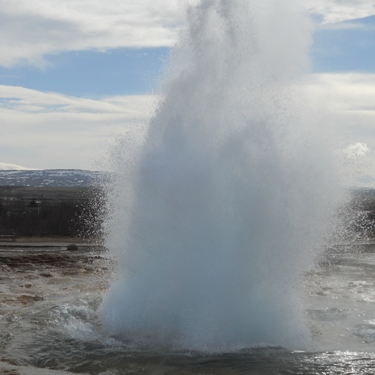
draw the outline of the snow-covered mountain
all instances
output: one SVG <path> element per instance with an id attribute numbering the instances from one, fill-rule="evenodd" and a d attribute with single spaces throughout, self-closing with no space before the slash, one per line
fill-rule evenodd
<path id="1" fill-rule="evenodd" d="M 105 172 L 71 169 L 50 169 L 48 170 L 0 170 L 0 186 L 17 186 L 62 187 L 87 187 L 92 185 L 99 181 L 105 180 L 109 178 L 109 174 Z"/>

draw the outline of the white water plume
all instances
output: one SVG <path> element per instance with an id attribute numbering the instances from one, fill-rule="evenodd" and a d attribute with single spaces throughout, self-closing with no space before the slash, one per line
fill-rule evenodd
<path id="1" fill-rule="evenodd" d="M 198 5 L 188 8 L 187 29 L 173 55 L 169 76 L 164 86 L 164 96 L 155 114 L 151 119 L 143 142 L 123 141 L 112 153 L 112 164 L 118 177 L 109 193 L 110 216 L 107 222 L 107 245 L 118 259 L 118 274 L 102 305 L 103 322 L 109 334 L 119 336 L 141 347 L 225 351 L 262 344 L 302 347 L 309 337 L 300 305 L 300 291 L 303 273 L 310 264 L 322 242 L 326 221 L 333 207 L 336 186 L 329 153 L 314 129 L 314 115 L 305 104 L 306 99 L 297 88 L 309 68 L 308 53 L 311 36 L 311 22 L 294 0 L 202 0 Z"/>

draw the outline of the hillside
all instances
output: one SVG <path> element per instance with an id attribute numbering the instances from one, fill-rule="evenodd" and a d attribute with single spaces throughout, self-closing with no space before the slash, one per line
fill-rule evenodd
<path id="1" fill-rule="evenodd" d="M 105 172 L 71 169 L 51 169 L 47 170 L 0 170 L 0 186 L 9 186 L 60 187 L 86 187 L 91 186 L 99 182 L 108 180 L 110 174 Z"/>
<path id="2" fill-rule="evenodd" d="M 107 173 L 78 170 L 35 170 L 15 171 L 0 171 L 0 229 L 12 229 L 20 236 L 100 236 L 102 213 L 105 203 L 104 195 L 99 184 L 109 178 Z"/>

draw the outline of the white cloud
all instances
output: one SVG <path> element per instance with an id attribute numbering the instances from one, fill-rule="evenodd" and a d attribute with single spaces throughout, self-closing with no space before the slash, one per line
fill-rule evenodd
<path id="1" fill-rule="evenodd" d="M 95 100 L 70 97 L 52 93 L 44 93 L 19 87 L 5 86 L 0 86 L 0 126 L 3 134 L 0 140 L 0 160 L 5 163 L 24 165 L 30 168 L 73 168 L 92 169 L 94 162 L 100 159 L 102 154 L 107 151 L 108 144 L 116 135 L 125 133 L 129 131 L 135 131 L 146 123 L 155 105 L 157 98 L 152 96 L 134 96 L 114 97 L 101 100 Z"/>
<path id="2" fill-rule="evenodd" d="M 129 131 L 141 132 L 157 103 L 158 98 L 154 96 L 121 96 L 98 100 L 70 97 L 54 93 L 44 93 L 19 87 L 0 86 L 0 125 L 2 132 L 0 139 L 0 162 L 20 165 L 30 168 L 78 168 L 87 169 L 96 168 L 93 163 L 109 150 L 109 144 L 119 134 L 124 134 Z M 347 150 L 353 158 L 347 159 L 357 171 L 357 185 L 363 184 L 363 176 L 373 176 L 375 182 L 375 153 L 369 150 L 375 150 L 375 74 L 352 74 L 315 74 L 308 77 L 302 84 L 316 118 L 310 119 L 318 129 L 330 128 L 332 136 L 341 137 L 340 147 Z M 354 160 L 354 155 L 362 155 Z"/>
<path id="3" fill-rule="evenodd" d="M 102 154 L 108 150 L 108 143 L 118 134 L 123 134 L 131 129 L 139 129 L 146 123 L 157 103 L 157 96 L 121 96 L 98 100 L 70 97 L 54 93 L 44 93 L 19 87 L 7 86 L 0 86 L 0 126 L 2 130 L 0 141 L 0 160 L 5 163 L 17 164 L 31 168 L 93 168 L 93 163 L 100 158 Z M 341 149 L 353 143 L 352 152 L 363 155 L 358 161 L 365 164 L 364 175 L 375 175 L 375 153 L 366 151 L 375 149 L 375 74 L 313 74 L 301 83 L 309 98 L 312 109 L 316 116 L 316 128 L 331 128 L 333 136 L 341 137 Z"/>
<path id="4" fill-rule="evenodd" d="M 375 110 L 375 104 L 374 100 L 375 90 L 375 74 L 349 73 L 326 73 L 324 74 L 313 74 L 309 76 L 307 81 L 304 83 L 312 98 L 319 103 L 320 106 L 328 107 L 337 111 L 344 111 L 345 115 L 349 115 L 353 113 L 364 115 L 369 114 L 373 115 Z"/>
<path id="5" fill-rule="evenodd" d="M 368 147 L 366 143 L 360 142 L 356 142 L 348 145 L 343 151 L 346 157 L 350 159 L 355 159 L 358 157 L 364 156 L 368 153 L 370 152 L 370 148 Z"/>
<path id="6" fill-rule="evenodd" d="M 371 0 L 306 0 L 306 5 L 310 12 L 314 14 L 318 15 L 322 17 L 325 23 L 335 23 L 344 21 L 367 17 L 375 14 L 375 1 Z"/>
<path id="7" fill-rule="evenodd" d="M 0 161 L 0 170 L 33 170 L 36 168 L 28 168 L 13 164 L 5 163 L 1 163 Z"/>
<path id="8" fill-rule="evenodd" d="M 65 51 L 96 49 L 101 50 L 124 47 L 145 47 L 170 46 L 175 43 L 183 15 L 183 8 L 179 0 L 127 0 L 123 1 L 113 0 L 76 0 L 72 1 L 60 0 L 0 0 L 0 65 L 11 66 L 17 63 L 24 62 L 43 65 L 43 55 Z"/>
<path id="9" fill-rule="evenodd" d="M 21 63 L 30 63 L 35 65 L 42 66 L 47 63 L 43 60 L 44 55 L 59 53 L 65 51 L 92 50 L 104 50 L 125 47 L 148 47 L 171 46 L 175 44 L 180 30 L 183 24 L 185 4 L 190 3 L 195 3 L 197 0 L 122 0 L 76 0 L 72 1 L 62 0 L 0 0 L 0 65 L 9 67 Z M 375 14 L 375 3 L 367 0 L 304 0 L 304 3 L 312 14 L 319 14 L 327 22 L 333 23 L 367 16 Z"/>
<path id="10" fill-rule="evenodd" d="M 322 113 L 321 117 L 316 117 L 316 128 L 330 128 L 331 136 L 337 138 L 340 147 L 347 156 L 344 164 L 348 168 L 349 184 L 362 186 L 366 185 L 374 187 L 375 175 L 375 153 L 370 151 L 375 149 L 375 74 L 344 73 L 346 74 L 313 74 L 303 83 L 311 104 L 317 114 Z M 367 178 L 372 175 L 372 179 Z"/>

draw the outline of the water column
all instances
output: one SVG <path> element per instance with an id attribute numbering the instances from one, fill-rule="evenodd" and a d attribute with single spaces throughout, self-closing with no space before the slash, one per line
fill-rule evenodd
<path id="1" fill-rule="evenodd" d="M 208 351 L 229 351 L 260 344 L 277 345 L 293 348 L 302 347 L 308 342 L 309 332 L 305 325 L 300 295 L 304 272 L 311 262 L 322 241 L 326 221 L 333 207 L 336 188 L 329 150 L 315 130 L 314 114 L 309 112 L 298 86 L 309 70 L 308 53 L 311 37 L 311 22 L 295 0 L 277 0 L 204 0 L 187 9 L 187 26 L 172 56 L 159 107 L 149 122 L 143 140 L 134 147 L 129 140 L 123 145 L 133 152 L 113 151 L 117 179 L 110 188 L 108 202 L 110 213 L 107 222 L 108 246 L 118 261 L 118 273 L 102 304 L 103 323 L 108 334 L 123 338 L 136 348 L 159 350 L 190 349 Z"/>

